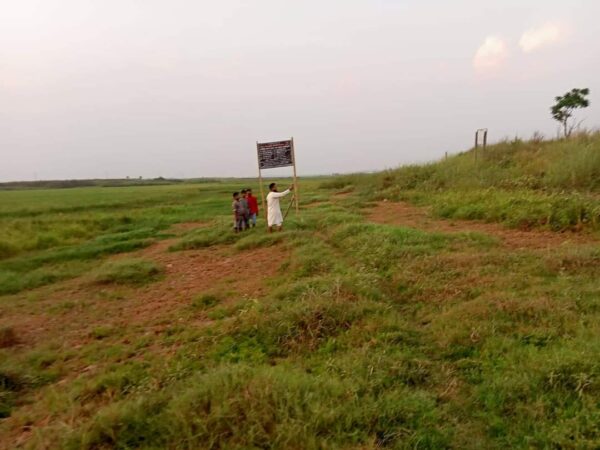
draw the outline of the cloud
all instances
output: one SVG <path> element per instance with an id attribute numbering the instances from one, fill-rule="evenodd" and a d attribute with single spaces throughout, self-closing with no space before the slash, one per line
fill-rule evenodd
<path id="1" fill-rule="evenodd" d="M 558 42 L 564 37 L 564 30 L 559 26 L 552 23 L 548 23 L 544 25 L 536 28 L 530 29 L 523 33 L 519 42 L 521 49 L 526 53 L 532 52 L 550 44 Z"/>
<path id="2" fill-rule="evenodd" d="M 496 36 L 488 36 L 483 43 L 478 49 L 473 60 L 473 65 L 476 70 L 481 71 L 493 70 L 502 66 L 508 57 L 508 48 L 504 40 Z"/>

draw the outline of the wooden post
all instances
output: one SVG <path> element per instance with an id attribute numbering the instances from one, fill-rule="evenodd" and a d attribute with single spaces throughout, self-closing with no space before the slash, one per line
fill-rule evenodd
<path id="1" fill-rule="evenodd" d="M 477 162 L 478 143 L 479 130 L 477 130 L 475 134 L 475 141 L 474 154 L 475 162 Z"/>
<path id="2" fill-rule="evenodd" d="M 258 167 L 259 181 L 261 200 L 263 210 L 265 217 L 265 221 L 267 221 L 268 221 L 268 212 L 266 206 L 266 201 L 264 193 L 264 189 L 261 171 L 260 164 L 259 152 L 258 151 L 259 145 L 258 141 L 256 142 L 257 148 L 257 155 Z M 268 226 L 268 222 L 267 222 L 267 226 Z"/>
<path id="3" fill-rule="evenodd" d="M 294 191 L 295 201 L 296 213 L 298 216 L 299 210 L 299 197 L 297 180 L 296 163 L 295 151 L 294 140 L 292 136 L 291 141 L 291 145 L 293 164 L 293 172 L 294 182 L 293 180 Z"/>

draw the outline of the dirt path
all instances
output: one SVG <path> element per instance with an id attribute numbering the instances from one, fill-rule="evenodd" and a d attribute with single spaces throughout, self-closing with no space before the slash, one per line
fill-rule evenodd
<path id="1" fill-rule="evenodd" d="M 565 232 L 561 233 L 542 230 L 525 231 L 507 228 L 500 224 L 452 219 L 448 220 L 432 218 L 428 208 L 414 206 L 404 202 L 379 202 L 374 208 L 370 209 L 367 216 L 369 220 L 376 223 L 406 226 L 436 232 L 452 233 L 471 232 L 477 232 L 498 237 L 506 247 L 513 249 L 540 249 L 560 246 L 567 244 L 582 244 L 594 242 L 599 242 L 597 238 L 586 233 Z"/>

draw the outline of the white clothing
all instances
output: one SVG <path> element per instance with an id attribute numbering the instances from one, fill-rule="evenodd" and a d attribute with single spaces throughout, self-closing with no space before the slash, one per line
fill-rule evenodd
<path id="1" fill-rule="evenodd" d="M 268 213 L 267 218 L 268 226 L 280 226 L 283 222 L 283 217 L 281 212 L 280 203 L 280 198 L 285 196 L 289 194 L 290 190 L 288 189 L 282 192 L 270 192 L 267 196 L 267 207 Z"/>

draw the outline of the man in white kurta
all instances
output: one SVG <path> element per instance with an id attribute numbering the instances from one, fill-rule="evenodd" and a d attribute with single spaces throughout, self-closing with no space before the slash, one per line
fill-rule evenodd
<path id="1" fill-rule="evenodd" d="M 293 186 L 283 192 L 278 192 L 276 183 L 271 183 L 269 186 L 270 191 L 267 197 L 267 208 L 268 212 L 267 219 L 269 232 L 272 232 L 275 225 L 279 232 L 282 228 L 283 218 L 280 206 L 280 198 L 281 198 L 289 194 L 293 189 Z"/>

